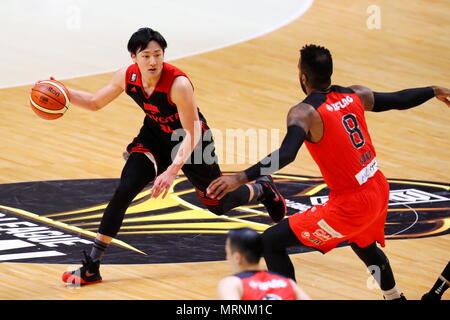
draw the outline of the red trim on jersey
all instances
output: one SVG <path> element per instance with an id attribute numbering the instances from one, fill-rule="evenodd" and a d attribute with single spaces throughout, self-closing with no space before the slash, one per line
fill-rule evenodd
<path id="1" fill-rule="evenodd" d="M 182 71 L 176 67 L 168 63 L 164 62 L 163 67 L 160 78 L 153 91 L 149 96 L 144 88 L 142 79 L 142 75 L 137 64 L 133 64 L 128 67 L 126 73 L 126 85 L 130 84 L 141 87 L 141 88 L 146 99 L 148 99 L 152 96 L 155 91 L 167 93 L 168 102 L 174 106 L 176 105 L 170 100 L 170 90 L 174 81 L 176 77 L 180 76 L 184 76 L 190 80 L 188 76 Z"/>
<path id="2" fill-rule="evenodd" d="M 217 205 L 219 204 L 219 200 L 215 199 L 210 199 L 202 197 L 200 197 L 200 200 L 206 205 Z"/>
<path id="3" fill-rule="evenodd" d="M 176 104 L 171 100 L 170 95 L 170 89 L 169 92 L 167 94 L 167 99 L 170 104 L 174 106 L 176 106 Z M 179 74 L 181 75 L 175 75 L 174 79 L 174 81 L 176 77 L 180 76 L 184 76 L 188 79 L 191 84 L 191 85 L 194 90 L 194 87 L 190 79 L 184 74 Z"/>

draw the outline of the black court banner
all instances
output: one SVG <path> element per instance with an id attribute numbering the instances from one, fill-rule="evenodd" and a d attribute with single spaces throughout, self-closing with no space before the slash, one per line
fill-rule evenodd
<path id="1" fill-rule="evenodd" d="M 90 251 L 105 208 L 119 183 L 119 179 L 85 179 L 77 180 L 43 181 L 6 184 L 0 185 L 0 262 L 79 264 L 83 250 Z M 166 199 L 150 199 L 150 185 L 137 196 L 128 209 L 119 233 L 110 246 L 102 264 L 140 264 L 215 261 L 225 260 L 224 245 L 227 231 L 234 228 L 249 227 L 261 232 L 273 224 L 264 207 L 256 202 L 235 209 L 222 216 L 218 216 L 208 211 L 198 197 L 191 183 L 183 176 L 178 176 Z M 385 230 L 387 239 L 406 239 L 440 236 L 450 233 L 450 185 L 445 183 L 394 179 L 388 179 L 390 184 L 390 199 Z M 326 203 L 329 190 L 322 178 L 285 174 L 278 174 L 273 176 L 277 186 L 286 199 L 288 215 L 300 214 L 312 206 Z M 303 247 L 290 249 L 289 253 L 301 253 L 314 250 Z"/>
<path id="2" fill-rule="evenodd" d="M 68 309 L 72 312 L 89 309 L 92 317 L 103 316 L 106 310 L 113 312 L 116 316 L 133 317 L 140 317 L 144 314 L 148 314 L 152 319 L 156 315 L 161 318 L 174 319 L 230 319 L 234 320 L 255 319 L 271 319 L 292 318 L 292 315 L 300 314 L 305 315 L 320 313 L 321 317 L 340 318 L 349 318 L 350 314 L 364 314 L 368 311 L 376 318 L 384 318 L 387 314 L 391 316 L 413 317 L 427 308 L 431 308 L 438 314 L 445 314 L 449 307 L 450 301 L 425 301 L 411 300 L 398 303 L 390 301 L 375 300 L 367 301 L 362 300 L 354 301 L 317 300 L 301 301 L 243 301 L 189 300 L 118 300 L 111 301 L 103 300 L 94 301 L 90 300 L 74 301 L 64 300 L 42 301 L 30 300 L 24 301 L 13 300 L 9 301 L 0 301 L 0 306 L 7 308 L 20 308 L 21 314 L 33 316 L 37 313 L 46 314 L 46 319 L 60 318 L 59 312 L 48 312 L 54 310 Z"/>

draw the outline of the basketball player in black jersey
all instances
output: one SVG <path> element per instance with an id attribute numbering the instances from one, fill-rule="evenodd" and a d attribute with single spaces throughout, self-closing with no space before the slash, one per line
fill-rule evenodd
<path id="1" fill-rule="evenodd" d="M 152 197 L 165 197 L 180 170 L 184 173 L 194 186 L 201 200 L 211 212 L 220 215 L 236 207 L 246 204 L 250 201 L 257 200 L 263 203 L 272 219 L 277 222 L 284 218 L 286 211 L 284 200 L 277 190 L 271 178 L 267 177 L 252 184 L 244 185 L 220 200 L 208 197 L 206 189 L 210 182 L 222 175 L 214 151 L 214 143 L 211 138 L 211 132 L 204 117 L 198 110 L 192 85 L 188 77 L 181 70 L 163 61 L 167 43 L 161 34 L 149 28 L 141 28 L 132 35 L 128 43 L 128 49 L 134 64 L 117 71 L 113 76 L 111 82 L 94 94 L 68 88 L 72 104 L 93 111 L 103 108 L 125 91 L 142 109 L 146 114 L 143 125 L 138 135 L 127 148 L 127 160 L 121 175 L 120 183 L 104 212 L 94 245 L 89 255 L 84 254 L 83 266 L 75 271 L 63 273 L 63 282 L 75 284 L 91 284 L 102 280 L 99 269 L 101 259 L 108 245 L 117 234 L 121 226 L 126 211 L 132 200 L 147 185 L 153 181 Z M 201 157 L 196 156 L 196 151 L 201 151 Z"/>

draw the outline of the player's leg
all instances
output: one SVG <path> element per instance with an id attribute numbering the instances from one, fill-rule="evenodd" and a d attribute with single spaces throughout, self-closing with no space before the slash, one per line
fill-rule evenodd
<path id="1" fill-rule="evenodd" d="M 204 145 L 200 155 L 194 153 L 189 163 L 184 165 L 182 169 L 184 173 L 195 187 L 200 198 L 210 211 L 218 215 L 221 215 L 236 207 L 247 204 L 252 201 L 259 201 L 263 203 L 272 219 L 277 222 L 284 218 L 286 211 L 286 206 L 284 198 L 279 192 L 270 176 L 264 177 L 252 184 L 246 184 L 229 193 L 220 200 L 209 198 L 206 194 L 206 189 L 212 181 L 222 175 L 217 158 L 214 152 L 214 142 L 212 141 Z"/>
<path id="2" fill-rule="evenodd" d="M 355 243 L 351 243 L 351 248 L 364 263 L 368 268 L 379 285 L 383 293 L 384 298 L 387 300 L 404 299 L 403 294 L 399 290 L 396 285 L 393 272 L 387 257 L 381 249 L 377 246 L 376 241 L 369 246 L 362 248 Z"/>
<path id="3" fill-rule="evenodd" d="M 253 184 L 246 184 L 241 186 L 237 189 L 227 194 L 221 200 L 209 198 L 206 194 L 206 189 L 212 181 L 221 175 L 218 164 L 213 165 L 198 165 L 194 168 L 187 169 L 183 167 L 183 171 L 188 178 L 195 187 L 202 202 L 207 206 L 208 210 L 218 215 L 222 215 L 230 210 L 239 206 L 245 205 L 252 201 L 258 201 L 263 203 L 273 221 L 277 222 L 284 218 L 286 211 L 286 207 L 284 199 L 275 186 L 271 177 L 265 177 Z M 201 172 L 205 173 L 210 172 L 215 172 L 215 174 L 208 175 L 204 174 L 197 174 Z"/>
<path id="4" fill-rule="evenodd" d="M 291 229 L 287 218 L 278 223 L 268 228 L 262 235 L 263 251 L 263 255 L 265 259 L 268 270 L 290 278 L 296 280 L 294 267 L 287 252 L 287 248 L 295 246 L 303 245 Z"/>
<path id="5" fill-rule="evenodd" d="M 147 184 L 155 179 L 156 173 L 154 163 L 143 153 L 139 153 L 133 152 L 129 157 L 122 171 L 120 182 L 112 198 L 104 212 L 96 239 L 89 255 L 85 254 L 85 258 L 82 267 L 76 271 L 63 273 L 63 282 L 83 284 L 95 283 L 101 281 L 101 277 L 99 271 L 100 262 L 103 255 L 109 244 L 117 234 L 120 228 L 127 209 L 131 202 L 135 197 Z"/>
<path id="6" fill-rule="evenodd" d="M 154 163 L 148 158 L 146 154 L 134 152 L 130 155 L 123 169 L 121 176 L 120 183 L 107 207 L 104 212 L 98 232 L 99 234 L 113 239 L 117 234 L 120 228 L 127 209 L 132 201 L 143 188 L 149 183 L 155 179 L 156 173 Z M 101 260 L 101 255 L 91 251 L 91 257 L 95 260 Z"/>
<path id="7" fill-rule="evenodd" d="M 450 284 L 450 260 L 447 265 L 440 275 L 435 283 L 429 292 L 428 292 L 422 296 L 421 300 L 441 300 L 443 293 L 449 288 Z"/>
<path id="8" fill-rule="evenodd" d="M 201 200 L 207 207 L 210 211 L 218 215 L 223 214 L 235 207 L 246 204 L 254 198 L 258 191 L 254 188 L 248 185 L 241 186 L 234 191 L 229 193 L 223 198 L 221 200 L 209 198 L 206 194 L 206 189 L 213 180 L 222 175 L 221 170 L 217 163 L 208 164 L 202 163 L 197 164 L 185 164 L 182 169 L 186 176 L 195 188 Z"/>

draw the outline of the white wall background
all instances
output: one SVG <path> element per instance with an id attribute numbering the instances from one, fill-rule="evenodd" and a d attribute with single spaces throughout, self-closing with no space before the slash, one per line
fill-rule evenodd
<path id="1" fill-rule="evenodd" d="M 312 0 L 163 0 L 122 0 L 1 0 L 0 5 L 0 88 L 29 84 L 51 76 L 62 79 L 113 71 L 125 66 L 131 62 L 126 46 L 131 34 L 140 27 L 147 26 L 161 32 L 168 42 L 166 61 L 220 48 L 250 39 L 272 31 L 296 19 L 311 6 Z"/>

